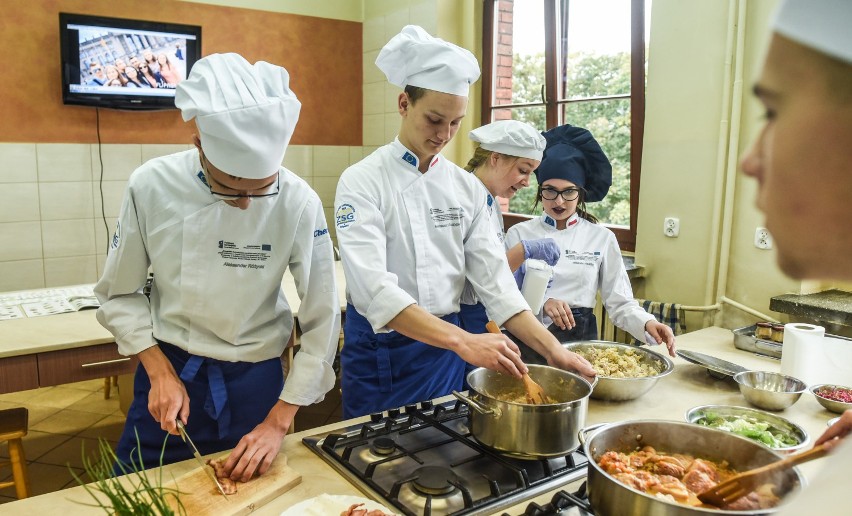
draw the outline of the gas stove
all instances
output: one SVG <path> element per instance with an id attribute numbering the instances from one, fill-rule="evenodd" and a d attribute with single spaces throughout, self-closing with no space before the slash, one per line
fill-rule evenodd
<path id="1" fill-rule="evenodd" d="M 371 415 L 368 422 L 344 428 L 337 432 L 303 438 L 302 442 L 367 495 L 406 515 L 472 515 L 495 514 L 586 477 L 588 461 L 582 452 L 574 452 L 562 457 L 536 460 L 525 460 L 507 456 L 484 447 L 473 438 L 468 427 L 468 406 L 458 400 L 442 403 L 425 402 Z M 560 512 L 532 512 L 528 514 L 564 514 Z M 530 502 L 528 509 L 534 511 L 540 506 Z M 568 498 L 575 496 L 565 491 Z"/>

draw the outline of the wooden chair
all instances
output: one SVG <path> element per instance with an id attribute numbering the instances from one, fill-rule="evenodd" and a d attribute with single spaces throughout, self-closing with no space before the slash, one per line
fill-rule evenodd
<path id="1" fill-rule="evenodd" d="M 104 378 L 104 399 L 109 399 L 111 394 L 111 386 L 118 386 L 118 376 L 117 375 Z"/>
<path id="2" fill-rule="evenodd" d="M 0 467 L 10 465 L 12 470 L 12 481 L 0 482 L 0 488 L 15 486 L 17 498 L 22 499 L 30 496 L 30 489 L 26 461 L 23 449 L 22 438 L 28 433 L 28 409 L 20 408 L 0 410 L 0 442 L 7 440 L 10 460 L 0 462 Z"/>

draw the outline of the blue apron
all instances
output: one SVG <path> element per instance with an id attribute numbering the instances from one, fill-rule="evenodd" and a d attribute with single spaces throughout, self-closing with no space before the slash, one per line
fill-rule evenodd
<path id="1" fill-rule="evenodd" d="M 585 340 L 597 340 L 598 336 L 598 332 L 596 318 L 591 308 L 573 308 L 571 309 L 575 322 L 575 326 L 570 330 L 563 330 L 554 324 L 551 324 L 547 329 L 561 342 L 571 342 Z M 510 335 L 510 338 L 520 347 L 522 359 L 527 363 L 542 365 L 547 365 L 546 359 L 537 352 L 516 338 Z"/>
<path id="2" fill-rule="evenodd" d="M 416 341 L 397 332 L 375 334 L 369 322 L 348 303 L 344 325 L 344 345 L 340 354 L 342 374 L 341 381 L 343 418 L 347 419 L 378 412 L 450 394 L 452 390 L 463 390 L 465 367 L 465 362 L 454 352 Z M 458 314 L 451 314 L 441 319 L 458 326 Z"/>
<path id="3" fill-rule="evenodd" d="M 193 355 L 175 346 L 158 341 L 160 347 L 184 383 L 190 402 L 190 415 L 185 429 L 202 455 L 234 448 L 241 438 L 262 422 L 278 399 L 283 387 L 283 372 L 280 358 L 275 358 L 256 363 L 223 361 Z M 188 447 L 179 437 L 165 433 L 148 411 L 148 396 L 152 385 L 144 368 L 140 363 L 134 377 L 134 397 L 128 412 L 125 426 L 116 450 L 117 459 L 128 465 L 131 461 L 138 465 L 141 451 L 142 469 L 159 466 L 161 451 L 163 465 L 192 458 Z M 116 464 L 115 470 L 117 474 L 123 473 Z M 167 443 L 163 450 L 164 439 Z"/>
<path id="4" fill-rule="evenodd" d="M 473 334 L 479 334 L 486 333 L 486 324 L 489 320 L 485 307 L 480 301 L 473 305 L 461 303 L 459 315 L 459 326 L 464 330 Z M 465 362 L 465 382 L 463 387 L 464 391 L 469 389 L 466 379 L 469 372 L 478 367 Z"/>

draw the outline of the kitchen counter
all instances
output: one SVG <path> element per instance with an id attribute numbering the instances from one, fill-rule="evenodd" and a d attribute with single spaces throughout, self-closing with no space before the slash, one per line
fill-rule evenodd
<path id="1" fill-rule="evenodd" d="M 636 419 L 665 419 L 682 421 L 686 411 L 694 406 L 710 404 L 727 404 L 748 406 L 732 379 L 718 380 L 709 376 L 703 367 L 686 362 L 678 357 L 673 359 L 676 365 L 675 370 L 662 380 L 648 393 L 636 400 L 625 402 L 606 402 L 590 400 L 586 424 Z M 281 450 L 288 458 L 288 464 L 302 475 L 302 483 L 255 511 L 259 515 L 278 515 L 285 509 L 304 499 L 324 493 L 360 495 L 357 489 L 300 442 L 303 437 L 327 432 L 357 421 L 367 421 L 367 417 L 287 435 Z M 677 337 L 679 347 L 701 352 L 736 363 L 750 369 L 776 371 L 780 370 L 780 361 L 739 350 L 733 346 L 733 333 L 729 330 L 711 327 Z M 33 514 L 50 511 L 61 505 L 63 516 L 102 514 L 102 511 L 86 507 L 74 502 L 88 502 L 88 496 L 81 487 L 69 489 L 3 505 L 3 510 L 15 514 Z M 808 392 L 797 403 L 779 414 L 802 426 L 810 435 L 813 440 L 825 430 L 827 421 L 837 415 L 823 409 Z M 196 467 L 194 460 L 166 466 L 166 476 L 178 477 Z M 799 467 L 810 479 L 821 465 L 817 460 Z M 527 505 L 527 500 L 509 511 L 510 515 L 522 514 Z M 549 493 L 539 499 L 550 499 Z"/>

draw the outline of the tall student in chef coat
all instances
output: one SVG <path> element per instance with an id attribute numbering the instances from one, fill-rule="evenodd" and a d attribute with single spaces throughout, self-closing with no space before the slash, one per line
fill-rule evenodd
<path id="1" fill-rule="evenodd" d="M 675 339 L 671 329 L 643 310 L 635 300 L 615 235 L 585 210 L 585 202 L 597 202 L 604 198 L 611 184 L 612 165 L 589 130 L 564 124 L 544 133 L 547 143 L 542 161 L 536 172 L 539 183 L 538 197 L 545 211 L 540 217 L 512 226 L 507 232 L 506 245 L 513 246 L 522 240 L 549 237 L 555 239 L 560 247 L 561 257 L 554 267 L 554 276 L 541 312 L 542 322 L 562 341 L 592 340 L 598 338 L 596 317 L 592 312 L 598 291 L 610 318 L 617 327 L 624 329 L 642 342 L 646 341 L 646 331 L 654 342 L 667 345 L 670 354 L 674 356 Z"/>
<path id="2" fill-rule="evenodd" d="M 134 380 L 134 397 L 116 453 L 121 461 L 130 462 L 138 430 L 145 466 L 158 465 L 161 446 L 169 433 L 163 460 L 166 464 L 192 457 L 178 435 L 175 422 L 182 421 L 202 455 L 234 447 L 224 467 L 233 479 L 246 480 L 253 474 L 267 471 L 299 407 L 321 401 L 336 381 L 332 365 L 340 330 L 340 310 L 334 278 L 333 252 L 320 200 L 308 184 L 280 165 L 300 112 L 300 103 L 290 88 L 286 69 L 262 61 L 253 65 L 237 54 L 213 54 L 198 61 L 176 91 L 176 102 L 185 120 L 196 120 L 195 149 L 147 161 L 131 175 L 103 275 L 94 290 L 102 304 L 97 318 L 115 337 L 121 354 L 137 356 L 141 363 Z M 293 328 L 292 310 L 280 287 L 285 270 L 292 272 L 300 298 L 301 345 L 285 385 L 280 358 Z M 142 293 L 150 267 L 155 274 L 149 301 Z"/>
<path id="3" fill-rule="evenodd" d="M 541 133 L 527 123 L 514 120 L 499 120 L 470 131 L 469 138 L 479 144 L 472 157 L 464 168 L 475 175 L 486 192 L 488 209 L 491 213 L 492 229 L 500 242 L 504 242 L 504 224 L 497 197 L 510 199 L 521 189 L 529 186 L 529 178 L 540 163 L 546 142 Z M 507 251 L 507 257 L 511 271 L 516 272 L 525 260 L 530 258 L 542 260 L 552 266 L 557 262 L 560 252 L 555 240 L 548 238 L 533 240 L 523 240 Z M 478 301 L 472 285 L 467 281 L 460 302 L 460 327 L 472 333 L 484 333 L 488 318 L 484 305 Z"/>
<path id="4" fill-rule="evenodd" d="M 347 307 L 341 361 L 344 417 L 352 417 L 443 396 L 463 386 L 465 361 L 518 377 L 526 370 L 518 354 L 518 347 L 503 335 L 468 333 L 458 327 L 459 300 L 467 278 L 487 308 L 490 317 L 546 356 L 553 365 L 595 375 L 587 361 L 563 348 L 534 318 L 514 282 L 504 252 L 492 228 L 486 195 L 476 178 L 445 159 L 439 152 L 455 134 L 466 111 L 469 86 L 479 77 L 478 63 L 470 52 L 427 34 L 421 27 L 407 26 L 384 47 L 375 62 L 393 84 L 404 88 L 397 101 L 402 121 L 398 137 L 342 173 L 335 200 L 337 232 L 350 303 Z"/>
<path id="5" fill-rule="evenodd" d="M 771 231 L 777 247 L 777 259 L 782 270 L 793 278 L 852 282 L 852 233 L 849 229 L 852 212 L 848 198 L 852 188 L 852 33 L 852 2 L 845 0 L 782 0 L 773 23 L 773 33 L 763 67 L 753 90 L 766 110 L 764 127 L 742 162 L 744 172 L 758 180 L 758 206 L 766 215 L 766 227 Z M 839 444 L 831 439 L 846 436 L 834 452 L 822 461 L 821 469 L 796 498 L 777 513 L 787 516 L 811 514 L 837 516 L 851 513 L 848 505 L 849 479 L 852 475 L 852 411 L 848 411 L 814 443 Z"/>

